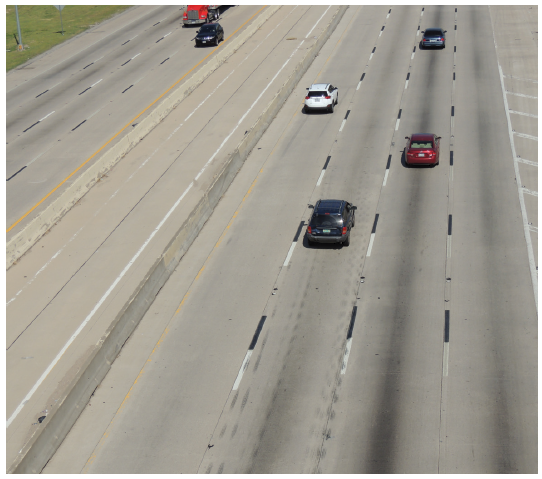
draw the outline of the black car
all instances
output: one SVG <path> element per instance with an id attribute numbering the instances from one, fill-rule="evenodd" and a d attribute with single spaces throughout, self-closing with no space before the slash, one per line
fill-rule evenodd
<path id="1" fill-rule="evenodd" d="M 209 23 L 202 26 L 198 32 L 195 38 L 195 43 L 197 47 L 204 45 L 213 45 L 218 46 L 220 41 L 224 40 L 224 33 L 223 29 L 219 23 Z"/>
<path id="2" fill-rule="evenodd" d="M 433 47 L 438 47 L 445 48 L 445 35 L 446 31 L 441 28 L 427 28 L 423 33 L 422 39 L 420 43 L 420 48 Z"/>
<path id="3" fill-rule="evenodd" d="M 355 224 L 355 211 L 357 207 L 343 200 L 319 200 L 314 207 L 314 211 L 309 222 L 306 233 L 307 240 L 309 244 L 316 243 L 341 243 L 345 246 L 349 246 L 351 229 Z"/>

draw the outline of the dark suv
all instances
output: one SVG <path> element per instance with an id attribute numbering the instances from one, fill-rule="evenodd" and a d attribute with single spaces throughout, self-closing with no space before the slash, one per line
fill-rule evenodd
<path id="1" fill-rule="evenodd" d="M 209 24 L 204 24 L 198 32 L 195 38 L 195 43 L 196 47 L 204 45 L 213 45 L 218 46 L 219 42 L 224 39 L 224 33 L 223 29 L 220 24 L 216 23 L 211 23 Z"/>
<path id="2" fill-rule="evenodd" d="M 350 240 L 350 233 L 351 229 L 355 224 L 355 211 L 357 207 L 343 200 L 319 200 L 314 207 L 314 211 L 308 224 L 306 235 L 309 245 L 315 242 L 320 243 L 341 243 L 348 247 Z"/>

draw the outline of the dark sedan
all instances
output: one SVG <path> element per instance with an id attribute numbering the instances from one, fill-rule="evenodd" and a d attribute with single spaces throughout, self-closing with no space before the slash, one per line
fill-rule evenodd
<path id="1" fill-rule="evenodd" d="M 200 29 L 197 34 L 195 38 L 195 43 L 197 47 L 205 45 L 213 45 L 218 46 L 220 41 L 224 40 L 224 33 L 223 29 L 219 23 L 211 23 L 209 24 L 204 24 Z"/>
<path id="2" fill-rule="evenodd" d="M 432 47 L 436 47 L 445 48 L 445 35 L 446 31 L 441 28 L 427 28 L 423 33 L 422 39 L 420 43 L 420 48 Z"/>
<path id="3" fill-rule="evenodd" d="M 314 207 L 314 211 L 308 224 L 306 235 L 309 245 L 316 243 L 341 243 L 345 246 L 349 246 L 351 229 L 355 224 L 355 211 L 357 207 L 343 200 L 319 200 Z"/>

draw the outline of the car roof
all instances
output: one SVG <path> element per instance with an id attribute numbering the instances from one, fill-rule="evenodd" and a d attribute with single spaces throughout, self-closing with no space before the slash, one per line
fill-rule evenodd
<path id="1" fill-rule="evenodd" d="M 315 209 L 316 214 L 327 213 L 333 214 L 334 213 L 339 214 L 345 201 L 341 200 L 336 200 L 330 199 L 332 200 L 320 200 Z"/>
<path id="2" fill-rule="evenodd" d="M 414 141 L 432 141 L 434 138 L 434 134 L 426 133 L 417 133 L 411 135 L 411 140 Z"/>
<path id="3" fill-rule="evenodd" d="M 331 84 L 319 83 L 317 84 L 312 84 L 309 89 L 309 90 L 314 91 L 320 91 L 327 90 L 330 85 Z"/>

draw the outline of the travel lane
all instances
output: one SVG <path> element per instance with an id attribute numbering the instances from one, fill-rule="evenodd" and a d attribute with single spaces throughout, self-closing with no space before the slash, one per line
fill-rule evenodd
<path id="1" fill-rule="evenodd" d="M 101 24 L 99 28 L 90 30 L 78 37 L 71 40 L 68 44 L 64 43 L 61 49 L 50 51 L 44 56 L 34 60 L 30 64 L 31 68 L 22 68 L 10 71 L 7 75 L 6 90 L 6 110 L 8 114 L 27 102 L 31 101 L 44 92 L 52 92 L 54 88 L 93 61 L 108 54 L 135 35 L 141 33 L 142 29 L 150 27 L 160 19 L 163 19 L 177 11 L 178 7 L 166 6 L 140 6 L 126 11 Z"/>
<path id="2" fill-rule="evenodd" d="M 447 401 L 443 473 L 537 473 L 537 319 L 517 187 L 489 12 L 487 7 L 464 6 L 459 8 L 458 22 L 466 32 L 476 32 L 480 41 L 469 41 L 469 36 L 457 35 L 456 122 L 454 169 L 454 224 L 453 228 L 449 373 L 446 379 Z M 522 13 L 518 12 L 508 20 L 521 26 Z"/>
<path id="3" fill-rule="evenodd" d="M 76 359 L 81 343 L 95 344 L 134 290 L 201 197 L 200 188 L 205 191 L 216 173 L 270 100 L 304 53 L 299 47 L 301 43 L 281 41 L 277 51 L 274 42 L 267 43 L 274 30 L 304 34 L 312 29 L 317 36 L 326 24 L 320 21 L 326 8 L 316 7 L 307 14 L 304 10 L 294 10 L 299 15 L 278 17 L 260 29 L 254 43 L 241 47 L 236 56 L 220 69 L 220 73 L 212 76 L 177 108 L 93 190 L 27 255 L 9 272 L 10 298 L 17 297 L 8 307 L 8 339 L 16 340 L 8 353 L 8 410 L 15 411 L 72 334 L 82 327 L 81 333 L 47 379 L 50 388 L 53 381 L 61 379 Z M 37 410 L 36 404 L 43 404 L 40 394 L 49 394 L 38 388 L 38 393 L 23 407 L 19 427 L 9 431 L 9 436 L 23 431 L 24 421 Z M 240 66 L 253 62 L 257 81 L 248 81 Z M 227 86 L 222 104 L 213 102 L 220 86 Z M 264 88 L 258 66 L 268 71 Z M 189 122 L 185 131 L 183 124 L 190 117 L 198 117 L 196 122 Z M 29 349 L 35 351 L 36 355 L 18 354 Z M 22 361 L 29 356 L 40 361 Z M 285 55 L 290 58 L 289 64 L 284 61 Z M 195 149 L 188 152 L 187 145 Z M 206 163 L 205 172 L 199 174 Z"/>
<path id="4" fill-rule="evenodd" d="M 92 83 L 84 83 L 71 93 L 74 101 L 68 103 L 55 101 L 44 109 L 45 114 L 28 121 L 27 127 L 54 111 L 51 116 L 21 135 L 24 144 L 15 143 L 8 146 L 8 170 L 7 197 L 7 227 L 15 222 L 104 144 L 112 139 L 107 148 L 111 148 L 125 134 L 129 132 L 130 126 L 114 139 L 116 133 L 186 74 L 196 74 L 200 61 L 211 61 L 217 49 L 195 49 L 191 40 L 189 29 L 179 29 L 156 46 L 155 41 L 147 38 L 147 48 L 131 48 L 128 56 L 117 59 L 112 66 L 107 60 L 98 67 L 107 71 L 92 77 Z M 224 20 L 223 24 L 229 37 L 259 10 L 254 7 L 240 7 L 245 13 L 231 21 Z M 69 185 L 65 184 L 8 234 L 13 235 L 44 208 Z M 134 126 L 151 112 L 152 108 L 135 121 Z M 159 65 L 161 61 L 168 57 L 176 60 Z M 96 85 L 83 95 L 78 95 L 92 84 Z M 156 57 L 162 49 L 167 56 Z M 120 65 L 131 58 L 135 59 L 124 66 Z M 171 27 L 167 27 L 161 33 L 166 34 Z M 223 42 L 219 48 L 223 48 L 227 43 Z M 181 62 L 185 67 L 178 69 Z M 91 161 L 83 170 L 91 166 Z M 97 67 L 93 65 L 89 70 Z"/>
<path id="5" fill-rule="evenodd" d="M 391 113 L 399 104 L 404 81 L 395 72 L 408 67 L 409 51 L 404 41 L 408 36 L 400 26 L 415 22 L 417 14 L 405 7 L 394 8 L 386 26 L 386 35 L 379 42 L 362 86 L 349 103 L 350 114 L 346 124 L 329 154 L 330 158 L 321 186 L 314 189 L 310 202 L 314 204 L 320 198 L 345 198 L 358 205 L 350 247 L 318 246 L 308 248 L 306 243 L 297 246 L 287 270 L 282 273 L 276 285 L 278 290 L 265 309 L 269 331 L 267 342 L 252 353 L 262 359 L 249 365 L 236 396 L 229 398 L 211 441 L 214 447 L 207 452 L 198 472 L 242 472 L 246 473 L 321 472 L 325 449 L 321 447 L 328 435 L 331 405 L 344 399 L 335 393 L 345 342 L 373 223 L 394 125 Z M 355 34 L 352 30 L 351 36 L 342 39 L 343 53 L 347 52 Z M 328 72 L 323 72 L 319 77 L 330 76 L 337 67 L 330 63 Z M 252 401 L 241 408 L 237 402 L 246 396 Z M 356 25 L 367 18 L 360 15 L 353 18 Z M 346 65 L 353 52 L 344 55 Z"/>
<path id="6" fill-rule="evenodd" d="M 245 181 L 245 187 L 238 191 L 237 178 L 197 241 L 203 238 L 217 220 L 224 225 L 215 235 L 219 243 L 206 263 L 197 278 L 178 315 L 168 326 L 168 333 L 141 375 L 126 401 L 93 454 L 85 471 L 92 472 L 105 471 L 154 470 L 196 472 L 216 423 L 233 385 L 259 322 L 275 281 L 303 217 L 325 158 L 321 149 L 330 151 L 359 77 L 358 69 L 365 64 L 381 25 L 365 29 L 362 37 L 354 30 L 358 43 L 342 40 L 340 44 L 354 48 L 359 61 L 354 66 L 351 57 L 337 64 L 331 57 L 325 71 L 319 78 L 317 73 L 332 53 L 346 25 L 356 26 L 354 20 L 345 17 L 273 124 L 279 131 L 271 142 L 267 133 L 254 151 L 256 158 L 270 155 L 260 176 Z M 302 115 L 301 110 L 306 85 L 325 76 L 343 88 L 336 114 Z M 359 10 L 372 24 L 383 19 L 388 10 L 381 7 L 366 7 Z M 220 209 L 234 193 L 239 199 L 226 216 L 226 223 Z M 157 453 L 151 457 L 133 457 L 134 450 L 148 447 Z M 268 316 L 255 348 L 266 343 L 267 328 L 271 324 Z M 93 415 L 94 401 L 74 430 L 81 433 L 80 424 Z M 246 390 L 238 395 L 237 406 L 248 405 L 252 399 L 243 400 Z M 185 294 L 175 287 L 175 310 Z M 290 264 L 299 264 L 295 257 L 303 248 L 299 241 Z M 171 283 L 184 281 L 181 267 Z M 130 422 L 131 441 L 126 442 L 124 429 Z M 145 410 L 144 419 L 133 423 L 133 417 Z M 147 369 L 159 365 L 167 366 L 158 373 Z M 259 353 L 255 350 L 249 369 L 257 362 Z M 340 80 L 351 70 L 353 74 L 348 83 Z M 190 393 L 172 392 L 177 384 Z M 149 406 L 152 411 L 165 413 L 158 418 L 149 413 Z M 148 433 L 157 423 L 161 433 Z M 89 434 L 86 430 L 80 437 L 84 443 Z M 103 385 L 99 391 L 111 391 L 111 387 Z M 116 377 L 118 367 L 108 377 Z M 68 438 L 65 448 L 72 451 Z M 147 356 L 137 364 L 145 364 Z M 164 393 L 156 394 L 156 386 Z M 155 389 L 154 398 L 148 388 Z M 93 429 L 93 421 L 85 424 Z M 279 287 L 279 296 L 285 288 Z M 180 365 L 172 369 L 169 364 Z M 243 377 L 240 388 L 246 383 Z M 280 210 L 280 215 L 270 214 Z"/>
<path id="7" fill-rule="evenodd" d="M 336 391 L 338 399 L 333 405 L 321 463 L 322 472 L 359 473 L 434 473 L 438 471 L 443 337 L 445 300 L 444 296 L 448 197 L 448 166 L 453 54 L 450 39 L 446 50 L 417 50 L 411 62 L 409 82 L 401 101 L 402 114 L 390 151 L 392 156 L 390 172 L 381 194 L 377 210 L 378 220 L 371 252 L 364 265 L 357 303 L 357 312 L 348 359 L 348 367 Z M 431 132 L 441 136 L 440 165 L 433 168 L 405 168 L 403 154 L 405 138 L 416 132 Z M 429 7 L 420 19 L 421 31 L 430 26 L 440 26 L 450 31 L 454 29 L 454 7 Z M 409 60 L 414 46 L 419 42 L 414 24 L 405 40 Z M 404 83 L 407 70 L 398 75 Z"/>

